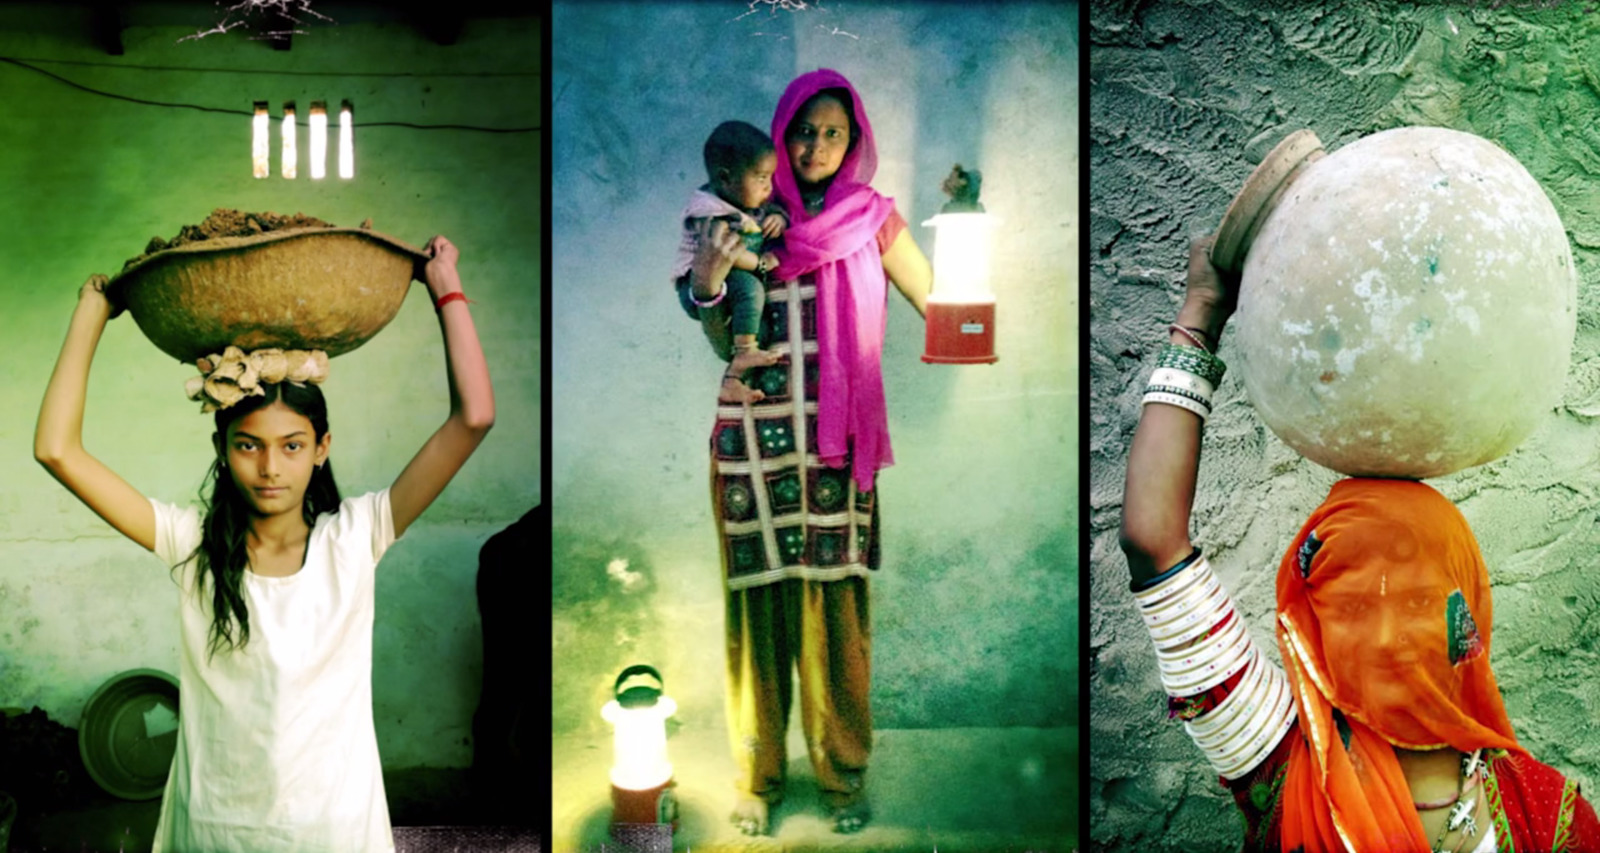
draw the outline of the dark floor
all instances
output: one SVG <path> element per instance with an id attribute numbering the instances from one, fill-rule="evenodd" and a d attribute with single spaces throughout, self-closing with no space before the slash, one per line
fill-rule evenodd
<path id="1" fill-rule="evenodd" d="M 541 849 L 532 830 L 510 829 L 508 815 L 492 813 L 488 799 L 472 794 L 466 769 L 422 769 L 385 771 L 385 785 L 398 853 L 443 853 L 468 850 L 490 853 L 537 853 Z M 84 807 L 47 814 L 18 814 L 7 852 L 0 844 L 0 853 L 145 853 L 150 850 L 160 806 L 160 798 L 142 802 L 125 802 L 102 794 Z M 528 816 L 512 816 L 519 824 Z"/>

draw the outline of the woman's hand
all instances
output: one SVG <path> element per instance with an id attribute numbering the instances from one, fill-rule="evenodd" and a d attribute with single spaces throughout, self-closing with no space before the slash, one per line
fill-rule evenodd
<path id="1" fill-rule="evenodd" d="M 457 268 L 459 250 L 449 241 L 441 235 L 432 238 L 424 249 L 429 258 L 424 267 L 422 279 L 429 289 L 435 300 L 449 293 L 462 290 Z"/>
<path id="2" fill-rule="evenodd" d="M 1236 308 L 1239 288 L 1239 276 L 1225 273 L 1211 263 L 1209 254 L 1216 235 L 1212 234 L 1194 240 L 1190 243 L 1185 300 L 1176 321 L 1181 326 L 1200 330 L 1206 337 L 1211 350 L 1215 350 L 1224 326 Z"/>
<path id="3" fill-rule="evenodd" d="M 124 306 L 113 301 L 105 291 L 110 280 L 104 274 L 93 274 L 80 288 L 80 297 L 79 304 L 92 310 L 104 321 L 114 318 L 122 313 Z"/>
<path id="4" fill-rule="evenodd" d="M 721 292 L 724 280 L 743 250 L 742 236 L 720 220 L 702 220 L 696 228 L 697 247 L 691 268 L 692 286 L 695 297 L 702 302 L 711 300 Z"/>

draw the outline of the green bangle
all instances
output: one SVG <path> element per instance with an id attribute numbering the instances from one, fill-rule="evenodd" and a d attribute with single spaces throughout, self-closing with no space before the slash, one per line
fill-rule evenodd
<path id="1" fill-rule="evenodd" d="M 1157 368 L 1172 368 L 1192 373 L 1210 382 L 1213 388 L 1218 387 L 1226 371 L 1226 365 L 1220 358 L 1199 348 L 1169 343 L 1159 352 Z"/>

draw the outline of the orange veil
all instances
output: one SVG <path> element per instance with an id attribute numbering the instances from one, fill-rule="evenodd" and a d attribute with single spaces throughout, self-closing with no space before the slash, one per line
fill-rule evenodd
<path id="1" fill-rule="evenodd" d="M 1489 660 L 1492 607 L 1487 570 L 1467 522 L 1452 503 L 1423 482 L 1347 478 L 1337 483 L 1301 530 L 1280 563 L 1276 584 L 1279 647 L 1294 695 L 1301 737 L 1293 741 L 1282 796 L 1282 850 L 1425 851 L 1431 850 L 1392 747 L 1420 750 L 1450 747 L 1467 754 L 1484 747 L 1522 751 L 1512 731 Z"/>

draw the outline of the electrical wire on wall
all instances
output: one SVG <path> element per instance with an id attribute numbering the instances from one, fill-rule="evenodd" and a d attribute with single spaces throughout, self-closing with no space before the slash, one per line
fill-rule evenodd
<path id="1" fill-rule="evenodd" d="M 221 108 L 201 105 L 149 100 L 97 89 L 79 83 L 19 59 L 0 56 L 0 61 L 44 75 L 73 88 L 95 95 L 138 104 L 253 117 L 253 110 Z M 444 129 L 491 133 L 523 133 L 538 132 L 541 128 L 536 125 L 527 127 L 499 128 L 452 124 L 423 124 L 390 121 L 354 123 L 352 127 L 402 127 L 427 130 Z M 441 73 L 353 74 L 340 72 L 313 76 L 378 76 L 395 77 L 408 76 L 431 77 L 466 76 L 539 76 L 519 73 L 499 74 L 486 73 L 480 74 Z M 121 68 L 157 69 L 141 66 L 127 66 L 111 63 L 97 63 L 77 62 L 79 64 Z M 185 68 L 163 69 L 158 70 L 229 71 L 237 73 L 252 73 L 233 69 L 189 69 Z M 297 72 L 260 71 L 255 73 L 269 74 L 308 73 Z"/>

